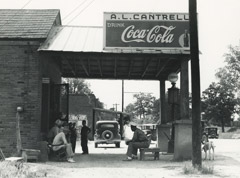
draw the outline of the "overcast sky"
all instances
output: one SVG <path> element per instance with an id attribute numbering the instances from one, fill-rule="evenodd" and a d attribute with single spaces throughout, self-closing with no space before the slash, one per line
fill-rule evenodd
<path id="1" fill-rule="evenodd" d="M 228 46 L 231 45 L 235 46 L 240 44 L 240 26 L 239 22 L 240 14 L 240 0 L 198 0 L 198 17 L 199 39 L 199 47 L 201 52 L 200 59 L 201 90 L 203 91 L 208 87 L 210 83 L 216 81 L 214 74 L 218 68 L 224 65 L 223 61 L 224 61 L 223 55 L 228 51 Z M 61 16 L 63 25 L 92 26 L 103 26 L 103 12 L 188 12 L 188 0 L 1 0 L 1 8 L 8 9 L 60 9 Z M 109 108 L 113 106 L 113 104 L 118 104 L 118 110 L 121 110 L 122 88 L 122 81 L 93 80 L 89 80 L 91 85 L 91 89 L 98 98 Z M 137 81 L 139 82 L 125 81 L 125 93 L 124 98 L 125 102 L 125 106 L 132 101 L 132 92 L 148 92 L 159 98 L 159 82 L 153 81 L 149 82 Z"/>

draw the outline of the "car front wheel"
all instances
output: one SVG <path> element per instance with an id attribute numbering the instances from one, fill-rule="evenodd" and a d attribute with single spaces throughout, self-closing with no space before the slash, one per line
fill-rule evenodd
<path id="1" fill-rule="evenodd" d="M 120 142 L 118 142 L 117 144 L 116 142 L 116 147 L 119 148 L 120 148 Z"/>

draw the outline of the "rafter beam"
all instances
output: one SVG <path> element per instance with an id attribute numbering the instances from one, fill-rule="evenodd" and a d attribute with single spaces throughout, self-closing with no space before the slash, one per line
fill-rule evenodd
<path id="1" fill-rule="evenodd" d="M 129 65 L 128 76 L 130 79 L 132 69 L 134 64 L 134 63 L 133 59 L 130 59 L 129 61 Z"/>
<path id="2" fill-rule="evenodd" d="M 68 59 L 64 56 L 60 58 L 65 61 L 68 66 L 69 66 L 70 70 L 74 76 L 76 76 L 76 72 L 75 72 L 74 68 Z"/>
<path id="3" fill-rule="evenodd" d="M 161 62 L 161 58 L 159 58 L 158 61 L 158 63 L 156 67 L 156 70 L 158 70 L 160 66 Z"/>
<path id="4" fill-rule="evenodd" d="M 155 76 L 156 77 L 158 77 L 162 71 L 169 62 L 170 60 L 166 62 L 166 63 L 162 65 Z"/>
<path id="5" fill-rule="evenodd" d="M 103 76 L 102 69 L 102 63 L 101 59 L 98 59 L 98 64 L 101 77 Z"/>
<path id="6" fill-rule="evenodd" d="M 152 59 L 148 60 L 144 70 L 141 77 L 143 78 L 145 75 L 148 69 Z"/>
<path id="7" fill-rule="evenodd" d="M 85 65 L 84 64 L 82 58 L 80 61 L 81 65 L 87 76 L 89 76 L 89 73 Z"/>
<path id="8" fill-rule="evenodd" d="M 90 61 L 88 56 L 87 59 L 87 64 L 89 75 L 91 75 L 91 74 Z"/>

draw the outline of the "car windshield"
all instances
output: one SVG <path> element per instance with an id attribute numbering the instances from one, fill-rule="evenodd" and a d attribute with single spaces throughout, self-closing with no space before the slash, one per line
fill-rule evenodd
<path id="1" fill-rule="evenodd" d="M 100 127 L 103 128 L 114 128 L 114 124 L 101 124 Z"/>

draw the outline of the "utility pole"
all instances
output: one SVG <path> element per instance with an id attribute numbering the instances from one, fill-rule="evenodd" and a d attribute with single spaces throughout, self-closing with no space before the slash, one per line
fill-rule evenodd
<path id="1" fill-rule="evenodd" d="M 113 108 L 116 108 L 116 112 L 117 110 L 117 105 L 120 105 L 116 103 L 117 104 L 113 104 Z"/>
<path id="2" fill-rule="evenodd" d="M 122 112 L 124 112 L 124 80 L 122 80 Z"/>
<path id="3" fill-rule="evenodd" d="M 196 0 L 189 0 L 189 11 L 190 33 L 190 50 L 191 62 L 191 66 L 192 94 L 192 165 L 195 167 L 201 168 L 202 166 L 201 149 L 201 122 L 200 95 L 200 80 L 199 59 L 199 55 L 198 36 L 197 15 L 197 4 Z"/>

